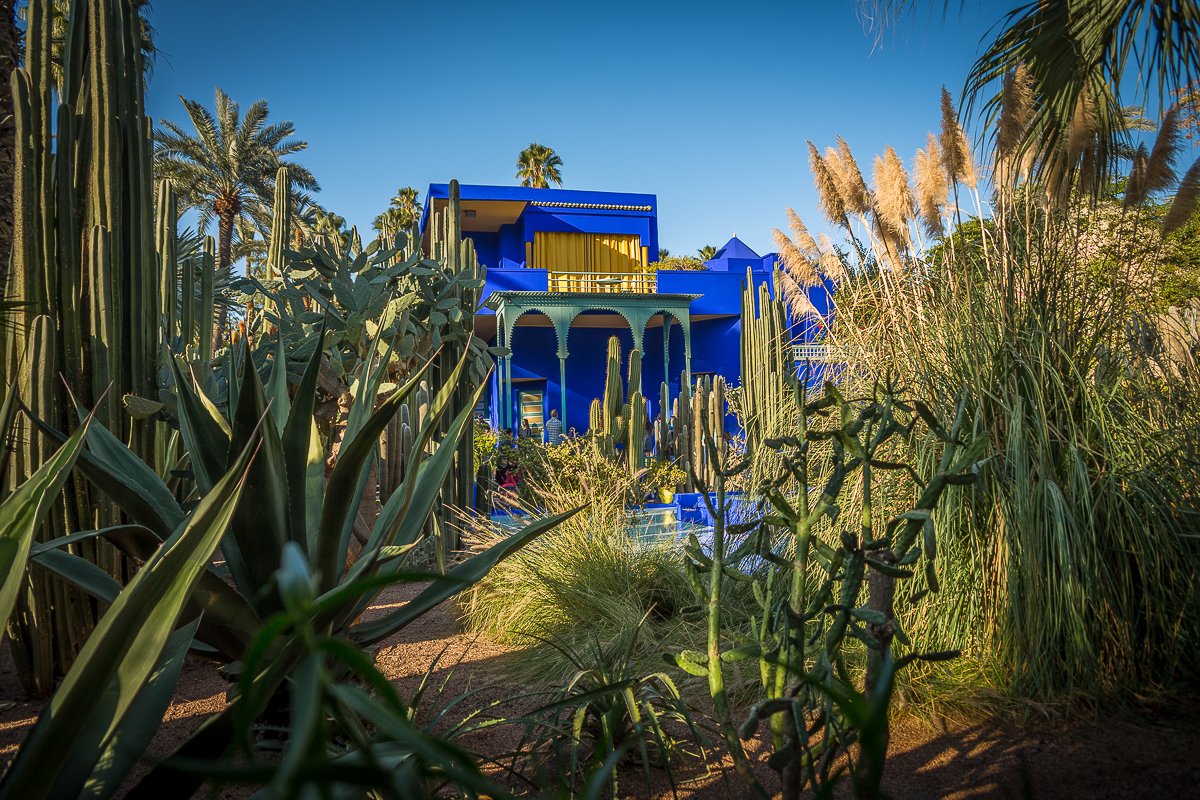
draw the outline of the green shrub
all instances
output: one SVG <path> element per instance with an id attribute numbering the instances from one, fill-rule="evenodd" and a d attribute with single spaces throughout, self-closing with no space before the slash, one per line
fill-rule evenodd
<path id="1" fill-rule="evenodd" d="M 704 261 L 698 258 L 687 256 L 669 256 L 669 255 L 649 265 L 648 269 L 653 270 L 671 270 L 702 271 L 707 269 Z"/>

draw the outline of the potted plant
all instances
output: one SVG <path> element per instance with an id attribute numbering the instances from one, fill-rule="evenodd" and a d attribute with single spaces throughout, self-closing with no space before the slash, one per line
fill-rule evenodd
<path id="1" fill-rule="evenodd" d="M 676 487 L 684 480 L 685 476 L 683 470 L 677 467 L 673 463 L 666 461 L 656 461 L 649 468 L 645 479 L 648 492 L 655 494 L 663 504 L 670 504 L 674 502 L 674 495 Z"/>

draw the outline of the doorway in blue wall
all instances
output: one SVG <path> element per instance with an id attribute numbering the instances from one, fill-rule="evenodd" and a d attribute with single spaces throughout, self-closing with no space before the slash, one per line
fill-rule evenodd
<path id="1" fill-rule="evenodd" d="M 517 379 L 514 383 L 515 418 L 517 422 L 517 428 L 521 427 L 523 422 L 527 422 L 536 434 L 540 435 L 545 418 L 546 379 Z"/>

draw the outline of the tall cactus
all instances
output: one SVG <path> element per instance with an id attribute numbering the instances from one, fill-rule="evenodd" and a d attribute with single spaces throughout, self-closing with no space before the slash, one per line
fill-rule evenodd
<path id="1" fill-rule="evenodd" d="M 645 402 L 641 392 L 632 388 L 628 405 L 628 440 L 626 446 L 628 469 L 634 474 L 643 467 L 643 443 L 645 432 Z"/>
<path id="2" fill-rule="evenodd" d="M 266 279 L 272 280 L 280 277 L 283 273 L 285 261 L 284 253 L 290 241 L 291 233 L 291 215 L 292 203 L 288 170 L 287 166 L 280 166 L 276 172 L 272 221 L 266 266 Z"/>
<path id="3" fill-rule="evenodd" d="M 165 179 L 158 182 L 155 231 L 160 280 L 159 315 L 169 342 L 181 335 L 180 316 L 180 285 L 177 230 L 178 210 L 176 194 L 170 181 Z"/>
<path id="4" fill-rule="evenodd" d="M 280 166 L 276 173 L 272 212 L 272 221 L 265 272 L 265 278 L 269 285 L 283 275 L 285 263 L 285 252 L 290 244 L 291 234 L 291 219 L 292 201 L 287 166 Z M 270 298 L 263 298 L 263 316 L 268 317 L 277 313 Z"/>
<path id="5" fill-rule="evenodd" d="M 429 226 L 429 256 L 441 263 L 444 270 L 455 279 L 449 294 L 439 300 L 439 311 L 458 324 L 439 336 L 443 345 L 434 367 L 435 377 L 449 376 L 472 343 L 474 314 L 481 301 L 481 289 L 484 285 L 485 269 L 479 262 L 472 242 L 462 234 L 460 190 L 458 181 L 451 181 L 448 202 L 444 212 L 434 214 Z M 454 468 L 447 478 L 432 515 L 431 523 L 440 543 L 437 555 L 442 565 L 458 545 L 450 515 L 450 507 L 469 508 L 474 500 L 475 478 L 473 435 L 469 429 L 456 448 Z M 424 416 L 418 408 L 410 409 L 410 426 L 402 429 L 395 442 L 402 452 L 391 451 L 390 458 L 406 462 L 419 460 L 419 454 L 409 452 L 412 442 L 424 423 Z M 459 381 L 449 410 L 435 434 L 445 434 L 452 419 L 472 401 L 475 386 L 484 376 L 471 374 L 471 380 Z M 415 228 L 408 240 L 407 248 L 417 248 L 421 239 Z M 428 386 L 424 386 L 424 396 L 431 394 Z M 447 306 L 440 305 L 447 300 L 455 301 Z"/>
<path id="6" fill-rule="evenodd" d="M 634 390 L 641 391 L 642 355 L 641 351 L 635 348 L 631 351 L 629 360 L 627 385 L 630 396 Z"/>
<path id="7" fill-rule="evenodd" d="M 793 429 L 787 414 L 794 413 L 795 404 L 791 399 L 790 380 L 792 376 L 785 303 L 771 298 L 765 284 L 755 287 L 752 274 L 749 270 L 743 290 L 741 318 L 741 391 L 740 404 L 747 449 L 756 457 L 751 460 L 751 480 L 756 484 L 767 475 L 779 474 L 784 467 L 777 450 L 765 447 L 766 440 L 780 436 Z"/>
<path id="8" fill-rule="evenodd" d="M 605 417 L 603 407 L 599 398 L 594 398 L 591 403 L 589 409 L 589 430 L 599 433 L 603 433 Z"/>
<path id="9" fill-rule="evenodd" d="M 122 397 L 156 395 L 160 320 L 147 310 L 162 308 L 161 267 L 168 254 L 156 254 L 150 125 L 143 108 L 143 67 L 137 15 L 130 0 L 72 0 L 63 36 L 62 90 L 53 123 L 51 0 L 31 0 L 27 10 L 25 65 L 12 73 L 16 151 L 14 186 L 14 233 L 6 297 L 21 303 L 11 326 L 5 328 L 0 354 L 8 381 L 19 379 L 21 354 L 31 352 L 36 318 L 46 316 L 44 343 L 36 351 L 46 366 L 31 374 L 23 398 L 33 416 L 65 431 L 79 424 L 58 375 L 66 376 L 77 399 L 96 410 L 96 418 L 148 462 L 153 463 L 159 426 L 150 418 L 131 418 L 122 411 Z M 24 686 L 31 694 L 46 695 L 96 617 L 91 603 L 64 603 L 63 588 L 39 579 L 28 584 L 10 633 Z M 86 483 L 71 482 L 38 538 L 44 540 L 88 527 L 120 522 L 116 509 L 94 496 Z M 48 444 L 38 430 L 25 421 L 11 473 L 18 482 L 38 468 L 48 455 Z M 95 560 L 108 571 L 123 572 L 123 562 L 107 544 L 94 546 Z"/>
<path id="10" fill-rule="evenodd" d="M 603 403 L 599 398 L 593 399 L 589 414 L 590 428 L 601 451 L 610 457 L 616 457 L 618 446 L 623 449 L 625 463 L 632 473 L 644 467 L 643 445 L 645 436 L 646 412 L 646 400 L 640 390 L 642 361 L 641 352 L 636 349 L 631 350 L 628 368 L 628 394 L 622 402 L 623 381 L 620 370 L 622 358 L 619 339 L 614 335 L 608 341 L 605 392 Z"/>
<path id="11" fill-rule="evenodd" d="M 604 433 L 611 437 L 615 434 L 621 409 L 623 390 L 620 372 L 621 364 L 621 351 L 619 339 L 615 336 L 608 339 L 607 352 L 606 379 L 603 406 L 605 423 L 604 428 Z"/>
<path id="12" fill-rule="evenodd" d="M 670 453 L 687 476 L 685 482 L 689 491 L 708 491 L 715 476 L 704 437 L 705 427 L 710 432 L 723 458 L 726 449 L 724 420 L 727 408 L 725 396 L 725 380 L 720 376 L 698 378 L 694 387 L 687 386 L 686 375 L 681 376 L 681 391 L 673 406 L 671 417 L 674 432 L 667 442 Z"/>
<path id="13" fill-rule="evenodd" d="M 214 332 L 213 321 L 215 316 L 214 297 L 214 285 L 216 265 L 216 243 L 214 237 L 206 236 L 203 244 L 201 264 L 199 302 L 194 315 L 199 319 L 198 336 L 198 356 L 203 362 L 211 361 L 213 354 L 213 336 Z"/>

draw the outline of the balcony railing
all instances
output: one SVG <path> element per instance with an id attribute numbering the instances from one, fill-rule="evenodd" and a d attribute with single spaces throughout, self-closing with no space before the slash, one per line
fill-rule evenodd
<path id="1" fill-rule="evenodd" d="M 548 289 L 552 292 L 625 293 L 655 293 L 657 288 L 656 271 L 622 274 L 548 270 Z"/>
<path id="2" fill-rule="evenodd" d="M 821 363 L 848 363 L 852 360 L 852 348 L 842 345 L 816 342 L 812 343 L 801 343 L 792 345 L 793 362 L 799 362 L 803 361 Z"/>

